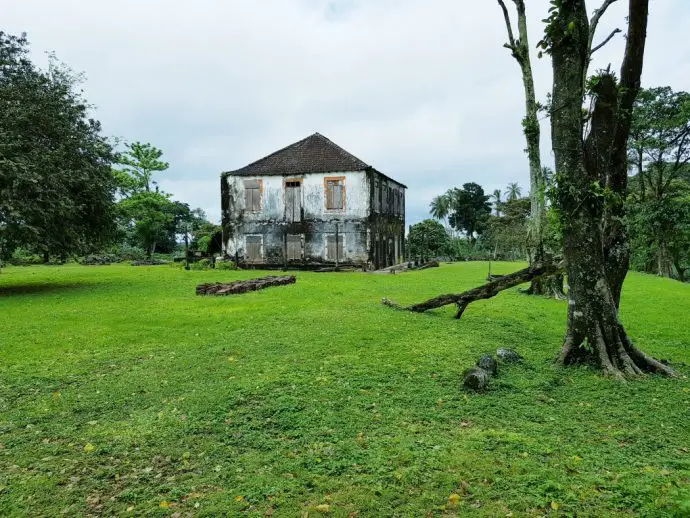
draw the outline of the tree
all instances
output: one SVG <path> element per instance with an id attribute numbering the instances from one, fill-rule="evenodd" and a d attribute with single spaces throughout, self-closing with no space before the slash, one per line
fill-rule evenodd
<path id="1" fill-rule="evenodd" d="M 191 233 L 191 238 L 190 249 L 197 250 L 209 254 L 217 253 L 221 251 L 222 247 L 222 227 L 213 223 L 208 220 L 205 212 L 202 209 L 198 208 L 189 212 L 189 218 L 184 222 L 185 230 Z"/>
<path id="2" fill-rule="evenodd" d="M 449 237 L 444 227 L 437 221 L 431 219 L 430 218 L 411 226 L 408 235 L 408 241 L 412 257 L 419 257 L 424 262 L 433 257 L 438 257 L 446 253 L 449 241 Z"/>
<path id="3" fill-rule="evenodd" d="M 508 201 L 512 201 L 516 200 L 520 198 L 522 194 L 522 190 L 520 186 L 514 182 L 508 183 L 508 187 L 505 193 Z"/>
<path id="4" fill-rule="evenodd" d="M 492 192 L 491 198 L 493 198 L 494 202 L 494 208 L 496 212 L 496 217 L 500 216 L 500 207 L 501 209 L 502 202 L 501 198 L 502 194 L 500 189 L 497 189 Z"/>
<path id="5" fill-rule="evenodd" d="M 447 217 L 449 210 L 449 198 L 443 194 L 439 196 L 435 196 L 430 204 L 430 212 L 432 216 L 436 219 L 441 220 Z"/>
<path id="6" fill-rule="evenodd" d="M 46 262 L 51 254 L 65 258 L 70 254 L 90 252 L 111 240 L 115 230 L 114 184 L 110 170 L 114 155 L 108 140 L 102 136 L 100 123 L 88 116 L 90 108 L 77 88 L 81 78 L 51 57 L 48 71 L 39 70 L 28 58 L 29 45 L 25 35 L 15 36 L 0 32 L 0 250 L 5 258 L 17 247 L 22 246 L 43 255 Z"/>
<path id="7" fill-rule="evenodd" d="M 649 197 L 661 200 L 674 181 L 687 171 L 690 160 L 690 94 L 686 92 L 674 92 L 669 86 L 649 89 L 642 89 L 634 105 L 630 135 L 628 143 L 630 164 L 636 172 L 640 199 L 644 200 Z"/>
<path id="8" fill-rule="evenodd" d="M 127 151 L 120 155 L 118 162 L 124 166 L 123 171 L 129 174 L 134 181 L 130 183 L 130 190 L 144 190 L 148 193 L 151 189 L 151 185 L 157 183 L 152 181 L 152 176 L 154 172 L 168 170 L 169 164 L 160 160 L 163 153 L 161 150 L 147 143 L 134 142 L 130 144 L 126 144 Z"/>
<path id="9" fill-rule="evenodd" d="M 528 240 L 527 233 L 530 211 L 530 200 L 525 197 L 502 203 L 503 211 L 503 216 L 491 216 L 488 222 L 485 237 L 487 241 L 493 249 L 495 258 L 500 258 L 512 260 L 523 260 L 527 255 Z"/>
<path id="10" fill-rule="evenodd" d="M 668 277 L 673 276 L 674 267 L 679 278 L 684 279 L 684 230 L 688 222 L 684 219 L 684 200 L 690 187 L 690 94 L 683 92 L 675 92 L 669 87 L 659 87 L 641 91 L 634 105 L 628 152 L 631 168 L 635 175 L 631 180 L 632 193 L 627 206 L 630 213 L 634 266 L 639 267 L 642 257 L 646 256 L 643 269 Z"/>
<path id="11" fill-rule="evenodd" d="M 179 229 L 180 222 L 189 218 L 189 207 L 185 204 L 171 200 L 169 195 L 156 192 L 143 191 L 135 194 L 119 203 L 128 227 L 138 244 L 146 250 L 147 256 L 150 260 L 159 244 L 166 243 L 170 249 L 170 242 L 174 246 L 175 236 Z"/>
<path id="12" fill-rule="evenodd" d="M 504 44 L 520 67 L 522 77 L 525 100 L 525 115 L 522 121 L 523 132 L 525 136 L 530 173 L 530 217 L 528 231 L 528 239 L 531 250 L 530 261 L 541 262 L 547 259 L 547 249 L 544 236 L 546 202 L 545 198 L 546 180 L 541 164 L 540 149 L 540 126 L 538 118 L 540 107 L 536 100 L 528 34 L 526 9 L 524 0 L 514 0 L 517 16 L 517 37 L 515 37 L 509 12 L 503 0 L 497 0 L 503 14 L 507 32 L 508 42 Z M 550 294 L 558 297 L 562 294 L 563 284 L 559 277 L 546 283 L 540 278 L 533 280 L 529 293 L 539 295 Z M 512 199 L 520 198 L 521 192 L 512 193 Z"/>
<path id="13" fill-rule="evenodd" d="M 432 215 L 437 219 L 447 218 L 451 227 L 459 231 L 465 232 L 473 246 L 476 241 L 476 236 L 482 233 L 491 212 L 491 206 L 489 202 L 489 196 L 485 195 L 482 187 L 474 182 L 464 183 L 462 189 L 455 188 L 448 190 L 445 194 L 436 197 L 432 203 Z"/>
<path id="14" fill-rule="evenodd" d="M 643 199 L 634 195 L 629 198 L 627 206 L 629 226 L 631 235 L 632 267 L 667 277 L 673 277 L 674 273 L 681 282 L 685 282 L 685 272 L 690 265 L 690 184 L 678 182 L 677 189 L 667 190 L 667 195 L 660 199 L 652 198 Z"/>
<path id="15" fill-rule="evenodd" d="M 597 362 L 606 374 L 619 378 L 637 376 L 647 371 L 675 375 L 672 369 L 643 352 L 632 343 L 618 315 L 621 288 L 629 265 L 629 245 L 623 222 L 624 210 L 623 201 L 627 184 L 627 142 L 631 124 L 633 103 L 639 90 L 645 47 L 649 0 L 629 0 L 628 31 L 619 81 L 610 69 L 602 71 L 589 82 L 595 105 L 588 117 L 583 117 L 582 103 L 587 69 L 592 53 L 599 47 L 592 47 L 593 36 L 599 19 L 612 0 L 607 0 L 589 21 L 584 0 L 554 0 L 540 47 L 551 55 L 553 70 L 551 129 L 556 169 L 555 203 L 561 220 L 566 268 L 570 285 L 567 330 L 559 361 L 566 365 L 586 360 Z"/>

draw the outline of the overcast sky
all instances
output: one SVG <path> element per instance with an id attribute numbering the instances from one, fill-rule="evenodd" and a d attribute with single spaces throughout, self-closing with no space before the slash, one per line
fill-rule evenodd
<path id="1" fill-rule="evenodd" d="M 318 131 L 374 167 L 407 185 L 407 223 L 413 223 L 427 217 L 430 198 L 450 188 L 474 180 L 490 192 L 515 180 L 528 190 L 528 168 L 520 122 L 523 115 L 523 94 L 519 69 L 502 44 L 506 41 L 504 20 L 495 0 L 158 0 L 0 0 L 0 29 L 13 33 L 27 31 L 35 60 L 43 63 L 45 51 L 53 50 L 62 61 L 86 75 L 85 92 L 107 134 L 129 141 L 147 141 L 164 150 L 171 169 L 159 176 L 161 187 L 194 207 L 202 207 L 215 222 L 220 216 L 219 173 L 237 168 Z M 690 90 L 689 0 L 651 0 L 648 40 L 643 79 L 644 86 L 670 85 L 677 90 Z M 533 49 L 540 36 L 549 0 L 527 0 Z M 615 27 L 624 28 L 628 0 L 620 0 L 608 11 L 596 39 L 602 39 Z M 624 41 L 621 35 L 596 54 L 595 68 L 611 62 L 618 70 Z M 543 99 L 550 88 L 550 61 L 546 58 L 534 61 L 538 96 Z M 547 164 L 552 163 L 548 127 L 543 123 L 542 155 Z M 589 1 L 591 11 L 601 3 Z"/>

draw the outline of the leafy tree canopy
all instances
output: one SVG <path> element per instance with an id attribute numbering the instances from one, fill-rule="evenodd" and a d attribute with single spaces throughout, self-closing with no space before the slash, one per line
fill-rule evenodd
<path id="1" fill-rule="evenodd" d="M 634 176 L 630 180 L 630 194 L 627 204 L 628 220 L 631 239 L 632 267 L 668 277 L 675 276 L 684 281 L 685 272 L 690 264 L 690 156 L 690 95 L 686 92 L 675 92 L 669 87 L 642 89 L 633 107 L 633 116 L 628 149 L 629 165 Z"/>
<path id="2" fill-rule="evenodd" d="M 174 247 L 175 237 L 181 222 L 189 219 L 189 207 L 185 204 L 170 199 L 170 195 L 156 192 L 142 191 L 120 202 L 121 210 L 126 222 L 127 229 L 135 241 L 146 250 L 148 258 L 152 256 L 158 246 L 162 245 L 169 250 Z"/>
<path id="3" fill-rule="evenodd" d="M 449 237 L 443 225 L 437 221 L 432 219 L 428 219 L 411 226 L 408 237 L 408 243 L 410 248 L 410 252 L 413 257 L 420 257 L 423 261 L 433 257 L 438 257 L 446 254 L 449 241 Z"/>
<path id="4" fill-rule="evenodd" d="M 20 246 L 48 256 L 53 254 L 65 257 L 71 254 L 89 252 L 111 240 L 115 230 L 114 180 L 110 168 L 115 156 L 108 140 L 102 136 L 100 123 L 89 117 L 89 107 L 78 88 L 80 78 L 52 57 L 47 71 L 37 68 L 28 57 L 29 44 L 25 35 L 15 36 L 0 32 L 0 247 L 5 258 Z"/>
<path id="5" fill-rule="evenodd" d="M 117 175 L 121 177 L 121 183 L 117 186 L 133 192 L 140 190 L 151 191 L 151 186 L 157 183 L 152 178 L 153 173 L 167 170 L 170 167 L 168 163 L 160 160 L 163 154 L 161 150 L 148 143 L 134 142 L 126 144 L 126 151 L 119 156 L 118 163 L 124 168 Z M 130 179 L 122 178 L 123 172 L 129 175 Z"/>
<path id="6" fill-rule="evenodd" d="M 451 227 L 459 231 L 465 232 L 469 240 L 474 243 L 477 235 L 481 234 L 484 230 L 491 211 L 491 205 L 488 201 L 490 197 L 485 194 L 483 188 L 477 184 L 472 182 L 463 184 L 462 189 L 455 188 L 448 190 L 445 194 L 435 197 L 431 205 L 431 212 L 435 219 L 447 218 Z"/>

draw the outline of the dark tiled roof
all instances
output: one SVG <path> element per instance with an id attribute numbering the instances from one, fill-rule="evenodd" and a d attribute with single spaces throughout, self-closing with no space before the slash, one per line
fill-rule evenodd
<path id="1" fill-rule="evenodd" d="M 271 154 L 238 170 L 223 173 L 223 175 L 235 175 L 248 176 L 338 172 L 349 171 L 359 171 L 369 169 L 370 166 L 331 141 L 319 133 L 315 133 L 308 137 Z"/>

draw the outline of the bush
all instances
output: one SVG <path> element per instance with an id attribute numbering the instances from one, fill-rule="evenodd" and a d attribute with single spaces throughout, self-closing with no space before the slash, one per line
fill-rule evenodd
<path id="1" fill-rule="evenodd" d="M 80 261 L 82 265 L 107 265 L 118 261 L 117 257 L 111 254 L 91 254 L 86 256 Z"/>
<path id="2" fill-rule="evenodd" d="M 204 258 L 191 264 L 190 267 L 193 270 L 207 270 L 212 268 L 212 263 L 210 259 L 208 259 Z"/>
<path id="3" fill-rule="evenodd" d="M 123 244 L 115 245 L 107 251 L 107 255 L 115 256 L 117 261 L 137 261 L 146 259 L 146 252 L 142 248 L 124 243 Z"/>
<path id="4" fill-rule="evenodd" d="M 216 269 L 221 270 L 236 270 L 237 266 L 235 262 L 227 260 L 228 261 L 217 261 L 216 264 Z"/>
<path id="5" fill-rule="evenodd" d="M 8 264 L 16 266 L 26 266 L 39 264 L 43 264 L 43 259 L 40 255 L 33 253 L 21 248 L 17 248 L 7 262 Z"/>

